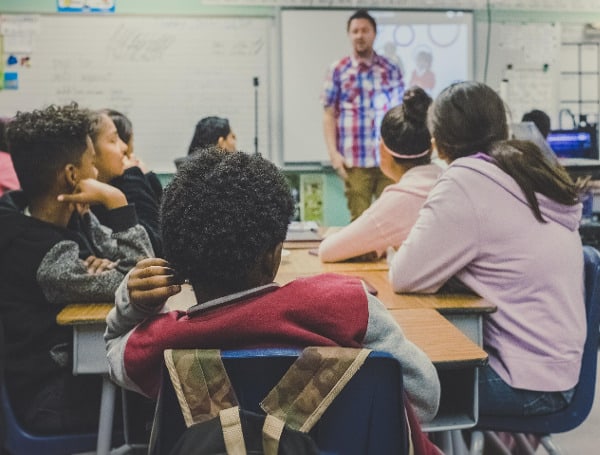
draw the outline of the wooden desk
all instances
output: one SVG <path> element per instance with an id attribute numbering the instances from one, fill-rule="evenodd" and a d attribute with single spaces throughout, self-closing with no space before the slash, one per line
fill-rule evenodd
<path id="1" fill-rule="evenodd" d="M 438 311 L 473 341 L 481 347 L 483 343 L 483 319 L 485 315 L 496 311 L 496 307 L 479 296 L 459 294 L 396 294 L 389 283 L 387 270 L 377 269 L 378 264 L 374 264 L 374 268 L 369 269 L 369 263 L 357 263 L 353 269 L 350 263 L 339 263 L 334 265 L 340 265 L 349 266 L 345 271 L 342 267 L 334 272 L 346 275 L 355 276 L 366 281 L 377 290 L 377 297 L 390 309 L 434 309 Z M 281 284 L 285 284 L 300 276 L 308 276 L 314 273 L 300 273 L 299 270 L 308 270 L 307 261 L 300 256 L 291 255 L 294 261 L 299 257 L 304 260 L 299 265 L 295 261 L 288 267 L 281 267 L 276 277 L 276 281 Z"/>
<path id="2" fill-rule="evenodd" d="M 486 353 L 473 343 L 434 309 L 415 308 L 417 309 L 396 309 L 390 310 L 403 329 L 407 337 L 423 350 L 429 357 L 437 368 L 442 384 L 442 399 L 438 416 L 425 427 L 428 431 L 441 431 L 471 427 L 476 423 L 477 413 L 477 367 L 483 365 L 487 358 Z M 103 338 L 106 317 L 113 304 L 81 304 L 66 306 L 57 317 L 57 322 L 62 325 L 69 325 L 73 327 L 74 345 L 73 370 L 74 374 L 102 374 L 104 378 L 97 454 L 109 454 L 116 387 L 108 378 L 108 366 Z"/>
<path id="3" fill-rule="evenodd" d="M 73 374 L 99 374 L 103 377 L 96 455 L 102 455 L 110 454 L 112 442 L 112 430 L 117 386 L 109 379 L 105 345 L 103 337 L 106 326 L 105 320 L 108 313 L 114 305 L 110 303 L 76 304 L 66 306 L 57 316 L 56 320 L 59 325 L 73 325 Z"/>
<path id="4" fill-rule="evenodd" d="M 340 273 L 358 271 L 371 271 L 375 270 L 384 271 L 388 271 L 388 266 L 385 258 L 375 261 L 351 262 L 322 263 L 316 255 L 310 254 L 308 249 L 292 249 L 287 257 L 282 257 L 281 264 L 275 281 L 283 284 L 301 276 L 308 276 L 328 272 Z M 279 277 L 284 277 L 283 282 Z"/>
<path id="5" fill-rule="evenodd" d="M 451 445 L 452 433 L 458 430 L 473 427 L 478 421 L 478 367 L 487 364 L 487 353 L 475 344 L 434 309 L 396 309 L 390 311 L 408 338 L 425 352 L 436 367 L 441 384 L 441 395 L 439 411 L 433 421 L 423 425 L 423 432 L 444 432 L 447 442 L 441 442 L 447 454 Z"/>

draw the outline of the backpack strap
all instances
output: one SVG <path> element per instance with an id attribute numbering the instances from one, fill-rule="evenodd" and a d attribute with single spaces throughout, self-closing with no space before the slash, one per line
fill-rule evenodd
<path id="1" fill-rule="evenodd" d="M 329 406 L 362 365 L 372 350 L 366 349 L 361 349 L 334 347 L 310 347 L 305 349 L 284 375 L 278 383 L 261 403 L 261 407 L 267 414 L 263 429 L 263 448 L 265 453 L 277 453 L 280 438 L 284 426 L 306 433 L 310 431 Z"/>
<path id="2" fill-rule="evenodd" d="M 184 417 L 187 428 L 196 423 L 205 422 L 219 415 L 219 411 L 239 406 L 234 390 L 221 359 L 220 350 L 199 350 L 195 349 L 177 350 L 169 349 L 164 351 L 165 362 Z"/>

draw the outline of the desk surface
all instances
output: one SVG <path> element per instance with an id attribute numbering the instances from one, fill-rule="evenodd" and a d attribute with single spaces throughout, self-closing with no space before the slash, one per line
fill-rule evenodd
<path id="1" fill-rule="evenodd" d="M 407 337 L 423 350 L 430 358 L 433 363 L 440 364 L 474 363 L 483 364 L 488 356 L 484 351 L 471 341 L 434 309 L 396 309 L 390 310 L 403 329 Z M 107 303 L 95 303 L 93 304 L 74 304 L 66 306 L 57 316 L 57 324 L 62 325 L 81 325 L 104 324 L 107 314 L 114 305 Z"/>
<path id="2" fill-rule="evenodd" d="M 385 258 L 374 261 L 357 261 L 355 262 L 349 261 L 333 263 L 322 263 L 318 257 L 310 253 L 311 249 L 301 248 L 288 250 L 289 255 L 282 258 L 278 274 L 295 277 L 313 275 L 326 272 L 365 271 L 366 270 L 381 270 L 388 271 L 388 266 Z"/>
<path id="3" fill-rule="evenodd" d="M 386 270 L 370 270 L 366 269 L 360 270 L 339 270 L 335 272 L 345 275 L 355 276 L 364 280 L 377 290 L 377 297 L 390 309 L 435 309 L 444 314 L 461 313 L 459 314 L 474 313 L 484 314 L 496 311 L 496 307 L 481 297 L 475 295 L 459 294 L 395 294 L 389 282 Z M 287 268 L 282 268 L 276 277 L 276 283 L 285 284 L 300 276 L 309 276 L 311 273 L 299 274 Z M 366 263 L 357 263 L 361 266 Z"/>
<path id="4" fill-rule="evenodd" d="M 479 367 L 487 362 L 487 353 L 472 341 L 438 312 L 432 309 L 394 309 L 390 311 L 394 318 L 402 328 L 407 338 L 423 350 L 437 367 L 454 367 L 461 364 L 475 364 Z"/>

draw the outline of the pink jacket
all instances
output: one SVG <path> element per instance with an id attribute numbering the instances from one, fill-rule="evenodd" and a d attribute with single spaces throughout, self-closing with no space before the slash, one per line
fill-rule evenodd
<path id="1" fill-rule="evenodd" d="M 491 367 L 512 387 L 541 391 L 565 391 L 577 384 L 586 329 L 584 301 L 582 247 L 578 232 L 582 204 L 564 206 L 537 194 L 545 224 L 538 222 L 534 217 L 517 183 L 491 162 L 471 157 L 456 159 L 444 173 L 430 194 L 411 233 L 392 260 L 389 276 L 395 291 L 435 293 L 453 275 L 478 294 L 497 306 L 497 311 L 489 316 L 484 323 L 484 346 L 488 353 Z"/>
<path id="2" fill-rule="evenodd" d="M 416 220 L 419 212 L 426 199 L 429 192 L 441 174 L 443 169 L 434 164 L 415 167 L 406 172 L 398 183 L 388 186 L 381 195 L 360 217 L 340 231 L 324 239 L 319 248 L 319 257 L 324 262 L 336 262 L 374 251 L 380 256 L 385 252 L 388 246 L 392 246 L 396 248 L 402 244 Z"/>
<path id="3" fill-rule="evenodd" d="M 12 163 L 10 155 L 6 152 L 0 151 L 0 195 L 9 190 L 19 189 L 20 185 Z"/>

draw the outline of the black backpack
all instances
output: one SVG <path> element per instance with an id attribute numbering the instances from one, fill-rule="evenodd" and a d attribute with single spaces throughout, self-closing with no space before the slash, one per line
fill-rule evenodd
<path id="1" fill-rule="evenodd" d="M 266 415 L 257 414 L 240 408 L 218 350 L 165 350 L 165 362 L 187 427 L 171 451 L 170 455 L 257 454 L 285 455 L 294 454 L 318 454 L 319 450 L 308 433 L 335 398 L 364 362 L 370 351 L 366 349 L 356 349 L 332 347 L 307 347 L 260 404 Z"/>

